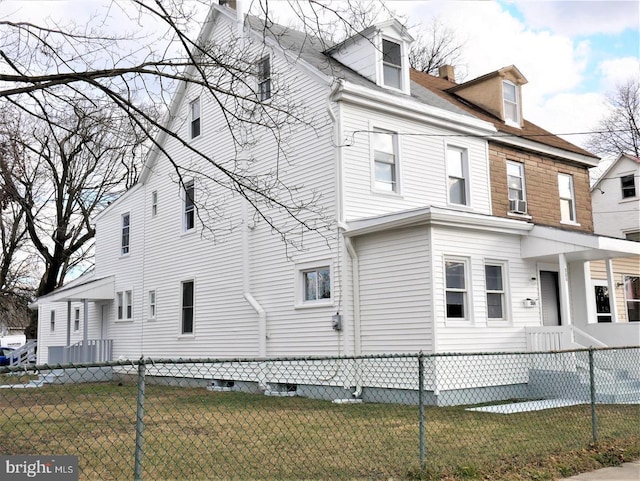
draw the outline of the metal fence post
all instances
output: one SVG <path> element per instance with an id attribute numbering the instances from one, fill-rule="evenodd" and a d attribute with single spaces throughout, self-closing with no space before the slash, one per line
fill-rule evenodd
<path id="1" fill-rule="evenodd" d="M 142 476 L 143 439 L 144 419 L 145 378 L 145 371 L 146 371 L 144 358 L 141 358 L 138 366 L 138 380 L 136 426 L 135 458 L 134 477 L 135 481 L 140 481 Z"/>
<path id="2" fill-rule="evenodd" d="M 590 347 L 588 352 L 589 360 L 589 371 L 590 393 L 591 412 L 592 428 L 592 439 L 595 444 L 598 441 L 596 407 L 596 389 L 595 382 L 594 359 L 594 349 Z"/>
<path id="3" fill-rule="evenodd" d="M 425 464 L 425 437 L 424 414 L 424 356 L 421 350 L 418 357 L 418 377 L 419 387 L 418 392 L 419 414 L 419 439 L 420 461 L 421 468 L 423 468 Z"/>

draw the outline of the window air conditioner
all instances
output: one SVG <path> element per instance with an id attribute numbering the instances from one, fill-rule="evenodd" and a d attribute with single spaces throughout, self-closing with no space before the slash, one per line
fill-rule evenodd
<path id="1" fill-rule="evenodd" d="M 510 198 L 509 203 L 509 208 L 510 212 L 525 214 L 527 213 L 527 202 L 524 200 L 511 200 Z"/>

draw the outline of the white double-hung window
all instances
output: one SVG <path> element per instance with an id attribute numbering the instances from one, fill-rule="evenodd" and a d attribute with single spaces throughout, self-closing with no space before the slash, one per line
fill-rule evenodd
<path id="1" fill-rule="evenodd" d="M 122 215 L 121 248 L 121 254 L 124 255 L 129 254 L 130 250 L 130 215 L 131 214 L 127 213 Z"/>
<path id="2" fill-rule="evenodd" d="M 257 64 L 258 76 L 258 97 L 260 101 L 268 100 L 271 96 L 271 72 L 270 59 L 268 55 L 260 60 Z"/>
<path id="3" fill-rule="evenodd" d="M 518 90 L 517 86 L 512 82 L 505 80 L 503 83 L 503 99 L 504 121 L 510 124 L 519 126 L 520 122 Z"/>
<path id="4" fill-rule="evenodd" d="M 446 318 L 451 319 L 464 320 L 469 318 L 468 309 L 468 284 L 467 280 L 468 264 L 468 260 L 464 258 L 446 258 L 445 263 Z"/>
<path id="5" fill-rule="evenodd" d="M 382 42 L 383 78 L 383 85 L 398 89 L 402 89 L 402 48 L 400 44 L 392 41 L 383 39 Z"/>
<path id="6" fill-rule="evenodd" d="M 572 175 L 568 174 L 558 173 L 558 183 L 560 204 L 561 222 L 575 223 L 576 221 L 575 196 Z"/>
<path id="7" fill-rule="evenodd" d="M 374 171 L 374 190 L 384 192 L 399 192 L 398 177 L 398 156 L 397 135 L 393 132 L 380 130 L 376 129 L 372 134 L 373 157 Z"/>
<path id="8" fill-rule="evenodd" d="M 131 320 L 133 312 L 132 295 L 132 290 L 127 290 L 125 291 L 120 291 L 116 293 L 117 320 Z"/>
<path id="9" fill-rule="evenodd" d="M 190 180 L 184 183 L 183 198 L 183 230 L 188 231 L 195 228 L 195 186 L 193 180 Z"/>
<path id="10" fill-rule="evenodd" d="M 468 156 L 466 149 L 451 146 L 447 146 L 447 165 L 448 187 L 448 201 L 450 204 L 463 205 L 469 205 Z"/>
<path id="11" fill-rule="evenodd" d="M 200 108 L 201 106 L 199 97 L 192 101 L 189 106 L 190 126 L 190 138 L 193 139 L 201 135 L 201 115 Z"/>
<path id="12" fill-rule="evenodd" d="M 506 284 L 505 279 L 505 264 L 500 262 L 485 262 L 485 280 L 487 311 L 487 318 L 490 320 L 502 320 L 507 319 L 505 288 Z"/>

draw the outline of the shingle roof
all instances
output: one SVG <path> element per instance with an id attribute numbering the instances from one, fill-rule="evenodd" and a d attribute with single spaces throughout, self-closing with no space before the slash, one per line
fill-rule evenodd
<path id="1" fill-rule="evenodd" d="M 469 116 L 492 123 L 500 133 L 525 139 L 538 143 L 596 159 L 599 157 L 524 119 L 522 128 L 513 127 L 505 124 L 502 120 L 478 106 L 447 90 L 458 85 L 447 80 L 411 69 L 411 97 L 424 104 L 458 114 Z M 336 79 L 343 79 L 352 83 L 383 92 L 394 94 L 390 90 L 379 86 L 341 63 L 326 53 L 333 46 L 314 36 L 276 24 L 270 24 L 266 30 L 263 21 L 255 17 L 248 17 L 252 28 L 276 39 L 280 46 L 288 51 L 297 53 L 299 57 L 323 73 Z M 405 96 L 398 92 L 397 96 Z M 494 140 L 499 141 L 499 136 Z M 496 74 L 493 72 L 486 75 Z"/>
<path id="2" fill-rule="evenodd" d="M 538 126 L 524 119 L 522 128 L 513 127 L 506 124 L 499 118 L 478 106 L 467 101 L 449 90 L 457 85 L 442 78 L 413 70 L 411 72 L 411 79 L 416 83 L 428 89 L 441 97 L 465 110 L 480 119 L 493 123 L 497 130 L 502 133 L 519 137 L 545 145 L 561 149 L 578 154 L 583 155 L 597 159 L 598 157 L 585 150 Z"/>

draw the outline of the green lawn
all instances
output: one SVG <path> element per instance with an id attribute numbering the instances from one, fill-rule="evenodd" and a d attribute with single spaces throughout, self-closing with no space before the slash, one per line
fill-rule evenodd
<path id="1" fill-rule="evenodd" d="M 280 398 L 238 393 L 211 392 L 201 388 L 146 386 L 143 473 L 143 480 L 196 479 L 328 479 L 549 480 L 640 457 L 640 405 L 597 405 L 599 444 L 591 447 L 591 412 L 587 405 L 508 415 L 468 412 L 461 407 L 425 408 L 426 466 L 420 467 L 418 407 L 393 404 L 336 405 L 330 402 L 299 398 Z M 51 385 L 37 389 L 0 389 L 0 453 L 7 454 L 79 455 L 80 479 L 133 479 L 134 466 L 136 385 L 97 384 Z"/>

